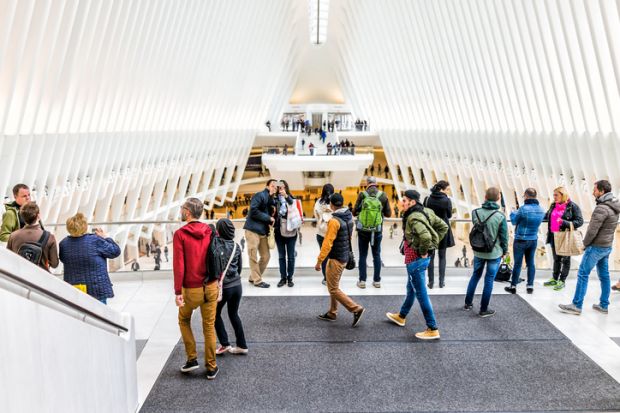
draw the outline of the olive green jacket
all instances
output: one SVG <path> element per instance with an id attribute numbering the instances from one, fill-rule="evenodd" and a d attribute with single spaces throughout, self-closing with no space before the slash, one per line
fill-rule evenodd
<path id="1" fill-rule="evenodd" d="M 5 212 L 2 217 L 2 222 L 0 228 L 0 241 L 6 243 L 8 240 L 11 233 L 19 229 L 20 229 L 20 221 L 18 215 L 19 209 L 16 207 L 14 202 L 12 203 L 5 204 Z"/>
<path id="2" fill-rule="evenodd" d="M 441 218 L 437 217 L 433 211 L 428 208 L 424 208 L 425 217 L 422 212 L 417 211 L 410 214 L 407 218 L 405 230 L 405 238 L 411 248 L 415 250 L 418 254 L 423 255 L 427 254 L 429 250 L 433 250 L 437 249 L 439 243 L 446 234 L 448 230 L 448 226 Z"/>

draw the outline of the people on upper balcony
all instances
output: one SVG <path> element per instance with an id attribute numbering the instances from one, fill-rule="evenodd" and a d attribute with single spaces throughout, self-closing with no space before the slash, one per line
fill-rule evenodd
<path id="1" fill-rule="evenodd" d="M 70 284 L 86 289 L 86 293 L 106 305 L 108 299 L 114 297 L 112 285 L 108 272 L 107 259 L 117 258 L 121 253 L 120 248 L 114 240 L 106 235 L 104 231 L 96 227 L 92 233 L 87 233 L 88 225 L 86 217 L 80 212 L 66 220 L 66 226 L 69 236 L 60 241 L 60 259 L 64 266 L 64 280 Z"/>

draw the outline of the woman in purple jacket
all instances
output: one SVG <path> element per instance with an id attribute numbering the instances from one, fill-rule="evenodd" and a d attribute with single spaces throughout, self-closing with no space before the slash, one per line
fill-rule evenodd
<path id="1" fill-rule="evenodd" d="M 86 233 L 88 226 L 85 216 L 80 212 L 69 218 L 66 222 L 67 229 L 70 235 L 61 241 L 59 247 L 59 257 L 64 266 L 64 280 L 72 285 L 86 285 L 86 293 L 107 305 L 107 298 L 114 297 L 112 286 L 107 269 L 107 259 L 117 258 L 121 252 L 119 247 L 112 238 L 108 238 L 101 229 L 95 229 L 93 233 Z"/>

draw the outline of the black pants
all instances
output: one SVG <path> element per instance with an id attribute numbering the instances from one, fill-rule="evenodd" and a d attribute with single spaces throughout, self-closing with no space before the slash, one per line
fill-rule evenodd
<path id="1" fill-rule="evenodd" d="M 565 282 L 568 276 L 570 270 L 571 262 L 571 257 L 567 256 L 560 256 L 556 254 L 554 242 L 554 237 L 551 235 L 550 242 L 553 258 L 553 279 L 557 280 L 559 279 L 564 282 Z"/>
<path id="2" fill-rule="evenodd" d="M 223 346 L 229 346 L 230 344 L 223 320 L 222 321 L 221 313 L 224 305 L 228 304 L 227 308 L 229 319 L 235 332 L 236 341 L 237 347 L 247 349 L 242 323 L 238 313 L 239 306 L 242 295 L 242 289 L 241 284 L 233 287 L 223 289 L 222 300 L 217 304 L 216 311 L 215 329 L 219 343 Z"/>
<path id="3" fill-rule="evenodd" d="M 281 279 L 284 280 L 292 281 L 295 269 L 295 246 L 297 239 L 297 235 L 290 237 L 283 237 L 278 229 L 275 232 L 275 239 L 279 257 L 279 267 Z"/>
<path id="4" fill-rule="evenodd" d="M 323 277 L 323 280 L 326 280 L 326 275 L 325 277 L 326 271 L 327 259 L 325 259 L 322 263 L 321 265 Z M 316 236 L 318 245 L 321 250 L 324 239 L 324 237 L 318 234 Z"/>
<path id="5" fill-rule="evenodd" d="M 446 249 L 439 249 L 430 253 L 430 260 L 428 268 L 428 280 L 430 285 L 434 285 L 434 266 L 435 256 L 438 255 L 439 261 L 438 265 L 439 267 L 439 280 L 440 286 L 444 285 L 445 280 L 446 266 Z"/>

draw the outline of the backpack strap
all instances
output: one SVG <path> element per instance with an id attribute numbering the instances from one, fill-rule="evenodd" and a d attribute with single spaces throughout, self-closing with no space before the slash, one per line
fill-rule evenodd
<path id="1" fill-rule="evenodd" d="M 49 231 L 43 230 L 43 233 L 39 240 L 38 239 L 37 244 L 41 249 L 42 253 L 38 263 L 36 264 L 40 265 L 44 255 L 44 250 L 46 245 L 47 245 L 50 235 Z"/>

